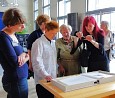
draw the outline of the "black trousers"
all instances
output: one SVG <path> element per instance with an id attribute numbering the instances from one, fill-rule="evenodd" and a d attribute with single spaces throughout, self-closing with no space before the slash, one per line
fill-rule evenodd
<path id="1" fill-rule="evenodd" d="M 42 86 L 39 84 L 36 85 L 36 90 L 38 98 L 54 98 L 54 95 L 47 90 Z"/>

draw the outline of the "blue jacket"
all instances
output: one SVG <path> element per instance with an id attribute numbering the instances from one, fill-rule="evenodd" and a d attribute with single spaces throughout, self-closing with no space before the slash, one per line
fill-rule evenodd
<path id="1" fill-rule="evenodd" d="M 23 66 L 19 67 L 18 60 L 18 56 L 23 53 L 23 49 L 21 45 L 20 44 L 13 41 L 10 36 L 5 33 L 2 31 L 0 33 L 0 60 L 2 67 L 4 71 L 2 80 L 3 84 L 5 84 L 9 82 L 18 81 L 20 79 L 29 77 L 28 76 L 28 66 L 26 62 Z"/>

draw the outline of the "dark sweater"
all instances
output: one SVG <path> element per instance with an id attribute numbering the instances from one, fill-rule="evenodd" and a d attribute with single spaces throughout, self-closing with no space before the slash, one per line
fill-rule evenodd
<path id="1" fill-rule="evenodd" d="M 40 28 L 39 29 L 32 32 L 29 36 L 27 40 L 27 49 L 30 50 L 31 50 L 33 42 L 38 38 L 41 37 L 41 36 L 43 33 Z"/>
<path id="2" fill-rule="evenodd" d="M 109 71 L 109 63 L 106 52 L 105 53 L 104 46 L 104 36 L 100 34 L 98 34 L 97 37 L 99 39 L 95 40 L 99 43 L 99 49 L 95 47 L 92 43 L 86 40 L 79 40 L 78 43 L 77 47 L 74 47 L 71 52 L 72 55 L 76 50 L 81 44 L 81 43 L 85 43 L 87 47 L 87 50 L 91 53 L 88 60 L 88 72 L 92 71 L 96 71 L 100 70 L 105 71 Z"/>
<path id="3" fill-rule="evenodd" d="M 26 62 L 23 66 L 19 67 L 18 60 L 18 56 L 23 53 L 23 49 L 21 45 L 20 44 L 15 42 L 11 39 L 9 35 L 8 35 L 2 31 L 0 33 L 0 60 L 2 67 L 4 71 L 2 80 L 3 84 L 7 84 L 5 83 L 17 81 L 20 79 L 27 78 L 28 76 L 28 66 Z"/>

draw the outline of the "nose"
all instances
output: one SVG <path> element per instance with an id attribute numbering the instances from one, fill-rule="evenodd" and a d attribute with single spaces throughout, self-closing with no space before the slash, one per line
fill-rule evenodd
<path id="1" fill-rule="evenodd" d="M 69 34 L 66 32 L 64 32 L 64 35 L 67 36 Z"/>

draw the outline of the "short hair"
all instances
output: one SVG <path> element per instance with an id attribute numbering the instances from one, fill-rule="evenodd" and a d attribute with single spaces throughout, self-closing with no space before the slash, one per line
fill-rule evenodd
<path id="1" fill-rule="evenodd" d="M 101 21 L 101 24 L 103 24 L 107 26 L 108 29 L 109 25 L 108 21 Z"/>
<path id="2" fill-rule="evenodd" d="M 25 21 L 25 18 L 19 9 L 15 8 L 11 8 L 7 10 L 6 10 L 3 15 L 2 19 L 5 26 L 13 26 L 18 24 L 22 24 L 25 23 L 26 19 Z"/>
<path id="3" fill-rule="evenodd" d="M 42 14 L 38 16 L 36 20 L 36 21 L 39 26 L 43 24 L 41 23 L 45 23 L 50 21 L 50 17 L 49 16 L 45 14 Z"/>
<path id="4" fill-rule="evenodd" d="M 47 22 L 45 27 L 48 31 L 56 29 L 59 29 L 59 25 L 56 21 L 52 20 L 49 22 Z"/>
<path id="5" fill-rule="evenodd" d="M 69 25 L 62 24 L 60 27 L 60 32 L 63 31 L 61 30 L 66 28 L 67 29 L 71 32 L 72 32 L 72 27 Z"/>

